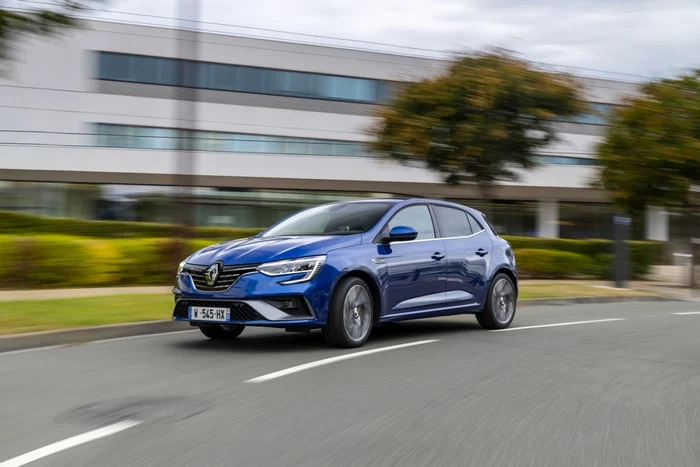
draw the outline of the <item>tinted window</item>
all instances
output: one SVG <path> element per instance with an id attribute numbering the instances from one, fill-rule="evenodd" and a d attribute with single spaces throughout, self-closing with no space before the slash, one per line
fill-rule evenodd
<path id="1" fill-rule="evenodd" d="M 102 79 L 137 82 L 141 83 L 177 85 L 231 91 L 314 98 L 366 102 L 386 102 L 390 93 L 390 84 L 364 78 L 338 76 L 233 65 L 198 62 L 187 62 L 174 59 L 102 52 L 100 55 L 98 76 Z"/>
<path id="2" fill-rule="evenodd" d="M 303 211 L 290 217 L 271 229 L 263 235 L 263 237 L 309 235 L 347 235 L 361 233 L 370 229 L 377 223 L 390 207 L 392 203 L 370 202 L 362 202 L 358 203 L 343 203 L 320 206 Z"/>
<path id="3" fill-rule="evenodd" d="M 203 151 L 213 151 L 279 154 L 335 156 L 366 156 L 365 146 L 361 143 L 349 141 L 325 140 L 306 138 L 298 138 L 274 135 L 257 135 L 217 132 L 205 132 L 197 131 L 191 133 L 191 147 Z M 97 136 L 97 145 L 103 147 L 111 147 L 124 148 L 136 147 L 146 149 L 165 149 L 177 147 L 178 130 L 172 129 L 106 124 L 97 124 L 95 128 Z M 134 143 L 133 138 L 134 133 L 138 135 L 138 143 Z"/>
<path id="4" fill-rule="evenodd" d="M 424 205 L 418 205 L 405 208 L 398 212 L 390 221 L 388 225 L 388 229 L 398 226 L 406 226 L 415 229 L 418 233 L 417 240 L 435 238 L 435 234 L 431 216 L 428 207 Z"/>
<path id="5" fill-rule="evenodd" d="M 486 216 L 482 214 L 483 219 L 484 221 L 489 227 L 493 235 L 498 236 L 498 234 L 495 230 L 495 229 Z"/>
<path id="6" fill-rule="evenodd" d="M 468 217 L 473 233 L 477 233 L 485 229 L 482 226 L 472 215 L 468 214 Z"/>
<path id="7" fill-rule="evenodd" d="M 441 237 L 459 237 L 472 235 L 472 229 L 466 212 L 457 209 L 438 206 L 434 206 L 435 213 L 440 227 Z"/>

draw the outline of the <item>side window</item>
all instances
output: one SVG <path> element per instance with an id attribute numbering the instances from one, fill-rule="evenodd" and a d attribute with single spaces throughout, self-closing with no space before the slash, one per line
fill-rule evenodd
<path id="1" fill-rule="evenodd" d="M 461 210 L 442 206 L 433 206 L 440 228 L 441 235 L 443 238 L 452 237 L 460 237 L 472 235 L 472 228 L 466 212 Z"/>
<path id="2" fill-rule="evenodd" d="M 471 214 L 467 214 L 473 233 L 477 233 L 485 229 L 482 226 Z"/>
<path id="3" fill-rule="evenodd" d="M 418 233 L 417 240 L 435 238 L 435 233 L 429 209 L 426 205 L 419 205 L 405 208 L 398 212 L 388 223 L 388 230 L 396 226 L 406 226 L 415 229 Z"/>

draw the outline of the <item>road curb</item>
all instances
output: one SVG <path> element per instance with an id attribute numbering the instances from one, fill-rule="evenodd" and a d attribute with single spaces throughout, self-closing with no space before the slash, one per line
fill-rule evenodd
<path id="1" fill-rule="evenodd" d="M 5 352 L 36 348 L 78 344 L 101 340 L 146 335 L 192 330 L 188 323 L 169 321 L 149 321 L 149 322 L 121 324 L 51 331 L 15 334 L 0 337 L 0 353 Z"/>
<path id="2" fill-rule="evenodd" d="M 611 303 L 634 302 L 653 302 L 676 301 L 681 301 L 680 299 L 656 295 L 631 295 L 629 296 L 608 296 L 576 297 L 562 298 L 540 299 L 530 299 L 518 300 L 518 307 L 543 306 L 556 306 L 576 304 L 600 304 Z"/>

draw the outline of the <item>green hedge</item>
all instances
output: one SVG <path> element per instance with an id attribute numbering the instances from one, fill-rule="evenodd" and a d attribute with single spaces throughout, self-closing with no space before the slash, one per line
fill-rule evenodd
<path id="1" fill-rule="evenodd" d="M 554 239 L 523 237 L 513 237 L 505 236 L 504 238 L 510 242 L 516 253 L 516 260 L 521 263 L 523 250 L 546 250 L 552 252 L 563 252 L 572 253 L 585 257 L 586 261 L 578 257 L 582 271 L 592 270 L 586 265 L 591 261 L 596 264 L 594 277 L 608 280 L 612 275 L 612 264 L 615 252 L 615 244 L 612 240 L 592 239 L 584 240 Z M 629 245 L 630 273 L 633 278 L 640 278 L 647 274 L 651 265 L 662 263 L 665 247 L 662 242 L 642 241 L 630 241 Z"/>
<path id="2" fill-rule="evenodd" d="M 166 238 L 116 239 L 94 238 L 60 235 L 38 235 L 34 236 L 0 235 L 0 287 L 8 289 L 19 288 L 82 287 L 155 285 L 172 285 L 177 264 L 189 254 L 214 243 L 214 240 L 200 239 L 184 241 Z M 603 241 L 577 241 L 509 238 L 516 252 L 516 259 L 521 277 L 549 279 L 566 278 L 590 278 L 609 279 L 611 275 L 612 255 L 612 243 Z M 631 247 L 632 277 L 641 277 L 646 272 L 660 250 L 657 244 L 649 242 L 633 242 Z"/>
<path id="3" fill-rule="evenodd" d="M 19 288 L 88 287 L 151 285 L 165 285 L 173 283 L 174 273 L 178 263 L 188 255 L 213 242 L 208 240 L 192 240 L 185 242 L 169 239 L 98 239 L 57 235 L 43 235 L 34 237 L 11 236 L 0 236 L 0 254 L 3 260 L 0 264 L 0 282 L 2 288 L 11 289 Z"/>
<path id="4" fill-rule="evenodd" d="M 165 224 L 138 222 L 98 221 L 67 218 L 55 218 L 3 211 L 0 211 L 0 235 L 28 235 L 58 234 L 98 238 L 164 238 L 176 236 L 181 227 L 171 224 Z M 193 237 L 203 239 L 213 239 L 217 240 L 243 238 L 255 235 L 260 232 L 262 228 L 231 228 L 209 227 L 198 227 L 193 229 Z"/>
<path id="5" fill-rule="evenodd" d="M 555 279 L 576 278 L 606 278 L 610 269 L 610 262 L 611 258 L 606 255 L 600 255 L 593 257 L 586 256 L 578 253 L 563 251 L 535 249 L 516 250 L 516 257 L 519 274 L 522 278 Z"/>

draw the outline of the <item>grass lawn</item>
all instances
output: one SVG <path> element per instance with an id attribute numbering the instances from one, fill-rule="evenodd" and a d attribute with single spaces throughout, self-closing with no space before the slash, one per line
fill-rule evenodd
<path id="1" fill-rule="evenodd" d="M 645 295 L 644 292 L 636 290 L 619 290 L 591 285 L 579 284 L 555 283 L 543 284 L 525 284 L 520 287 L 520 292 L 519 299 L 534 299 L 555 298 L 578 297 L 605 296 Z"/>
<path id="2" fill-rule="evenodd" d="M 123 295 L 83 298 L 52 300 L 12 301 L 0 302 L 0 335 L 15 333 L 42 331 L 69 328 L 157 320 L 171 319 L 174 301 L 171 294 L 155 294 L 153 295 Z"/>
<path id="3" fill-rule="evenodd" d="M 0 301 L 0 335 L 27 332 L 43 331 L 79 327 L 157 320 L 170 320 L 174 302 L 171 294 L 146 294 L 144 295 L 119 295 L 84 298 L 49 300 L 11 301 Z M 588 285 L 559 283 L 539 283 L 522 285 L 519 299 L 576 297 L 587 296 L 612 296 L 644 293 L 636 291 L 622 291 Z"/>

